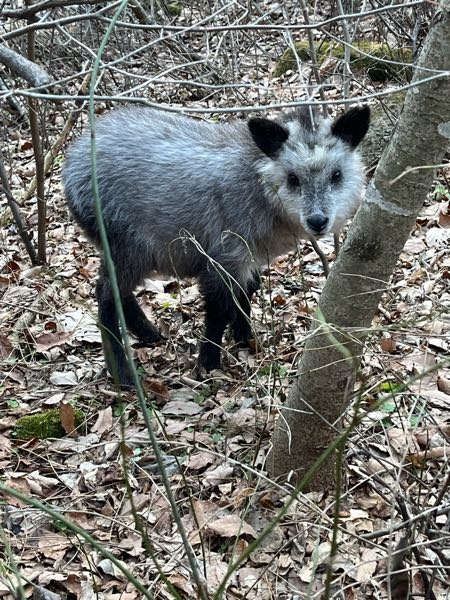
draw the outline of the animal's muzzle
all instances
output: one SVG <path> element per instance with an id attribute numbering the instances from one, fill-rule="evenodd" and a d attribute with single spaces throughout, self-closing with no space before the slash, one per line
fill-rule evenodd
<path id="1" fill-rule="evenodd" d="M 311 232 L 315 235 L 321 235 L 326 233 L 328 224 L 329 222 L 329 218 L 321 214 L 312 214 L 306 221 L 309 228 Z"/>

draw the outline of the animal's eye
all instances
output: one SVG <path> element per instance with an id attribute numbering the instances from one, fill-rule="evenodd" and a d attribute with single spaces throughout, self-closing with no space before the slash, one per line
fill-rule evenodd
<path id="1" fill-rule="evenodd" d="M 334 171 L 331 176 L 331 181 L 334 183 L 338 183 L 342 178 L 342 171 L 338 169 Z"/>
<path id="2" fill-rule="evenodd" d="M 301 184 L 300 183 L 298 176 L 294 173 L 289 173 L 287 177 L 287 181 L 289 186 L 292 187 L 297 187 Z"/>

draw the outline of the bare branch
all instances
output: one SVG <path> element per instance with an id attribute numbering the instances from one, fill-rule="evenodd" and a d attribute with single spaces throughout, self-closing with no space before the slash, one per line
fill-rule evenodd
<path id="1" fill-rule="evenodd" d="M 5 195 L 16 225 L 27 252 L 33 265 L 37 264 L 37 257 L 35 249 L 31 242 L 27 232 L 27 227 L 19 208 L 11 192 L 7 176 L 0 152 L 0 177 L 1 189 Z"/>
<path id="2" fill-rule="evenodd" d="M 338 15 L 315 23 L 290 25 L 269 25 L 257 23 L 210 26 L 197 25 L 187 26 L 169 25 L 132 23 L 119 21 L 115 24 L 117 28 L 135 29 L 145 31 L 153 31 L 177 34 L 183 34 L 187 32 L 207 34 L 222 32 L 238 32 L 263 31 L 267 32 L 284 31 L 298 32 L 310 29 L 316 30 L 335 23 L 340 23 L 344 17 L 347 20 L 364 18 L 381 13 L 422 5 L 424 0 L 418 0 L 403 4 L 392 4 L 368 11 L 346 14 L 345 17 Z M 5 33 L 2 37 L 5 40 L 18 37 L 31 30 L 52 29 L 56 24 L 63 25 L 84 20 L 92 20 L 99 17 L 99 15 L 111 11 L 118 5 L 116 1 L 91 14 L 75 15 L 61 19 L 32 23 L 20 29 Z M 103 17 L 107 23 L 111 20 Z M 1 14 L 6 16 L 5 11 Z"/>
<path id="3" fill-rule="evenodd" d="M 394 90 L 390 89 L 358 95 L 351 98 L 335 98 L 325 101 L 305 98 L 294 102 L 282 102 L 254 105 L 244 105 L 229 107 L 202 108 L 198 106 L 191 106 L 187 108 L 174 105 L 166 105 L 139 97 L 123 95 L 93 95 L 94 102 L 120 102 L 135 103 L 150 107 L 175 113 L 206 114 L 232 114 L 295 108 L 301 106 L 343 106 L 365 102 L 369 100 L 387 97 L 394 93 L 403 91 L 423 85 L 430 82 L 448 78 L 448 71 L 436 71 L 434 75 L 399 87 Z M 22 90 L 7 94 L 22 97 L 44 98 L 56 102 L 73 100 L 73 97 L 67 94 L 51 94 L 47 95 L 37 92 Z M 76 97 L 77 101 L 89 101 L 90 95 L 81 95 Z M 416 70 L 425 71 L 430 70 L 417 68 Z"/>
<path id="4" fill-rule="evenodd" d="M 52 167 L 56 158 L 61 151 L 64 144 L 71 133 L 76 123 L 80 113 L 81 102 L 77 103 L 77 108 L 69 113 L 64 126 L 60 134 L 56 139 L 52 146 L 45 155 L 44 160 L 44 174 L 47 175 Z M 37 187 L 37 179 L 35 175 L 29 185 L 22 195 L 19 197 L 18 204 L 22 205 L 30 199 L 36 191 Z M 85 76 L 79 90 L 85 93 L 90 81 L 90 74 Z"/>
<path id="5" fill-rule="evenodd" d="M 4 64 L 14 75 L 21 77 L 34 87 L 39 87 L 49 85 L 53 80 L 51 76 L 41 67 L 3 44 L 0 44 L 0 62 Z"/>
<path id="6" fill-rule="evenodd" d="M 34 5 L 18 9 L 2 10 L 2 16 L 6 18 L 23 19 L 30 19 L 35 16 L 39 12 L 55 8 L 61 8 L 77 5 L 95 5 L 103 2 L 103 0 L 46 0 Z"/>

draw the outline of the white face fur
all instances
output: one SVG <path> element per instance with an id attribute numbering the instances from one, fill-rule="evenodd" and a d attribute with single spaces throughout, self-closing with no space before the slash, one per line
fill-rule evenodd
<path id="1" fill-rule="evenodd" d="M 320 119 L 314 129 L 302 120 L 293 118 L 281 124 L 288 136 L 274 156 L 262 159 L 258 168 L 274 203 L 280 203 L 288 221 L 292 224 L 293 232 L 302 237 L 306 236 L 319 237 L 330 232 L 338 232 L 344 224 L 355 212 L 361 200 L 364 184 L 364 173 L 360 158 L 354 150 L 354 144 L 360 142 L 367 128 L 363 122 L 362 133 L 353 131 L 351 118 L 345 120 L 344 132 L 340 126 L 336 128 L 338 135 L 332 130 L 339 119 L 335 121 Z M 359 128 L 360 123 L 356 123 L 354 127 Z"/>

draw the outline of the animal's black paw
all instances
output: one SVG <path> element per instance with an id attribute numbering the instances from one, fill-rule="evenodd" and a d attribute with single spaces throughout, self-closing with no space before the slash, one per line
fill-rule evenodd
<path id="1" fill-rule="evenodd" d="M 210 371 L 221 368 L 220 353 L 220 348 L 213 344 L 209 342 L 203 342 L 200 347 L 198 362 L 198 366 L 205 369 L 206 371 Z"/>
<path id="2" fill-rule="evenodd" d="M 248 341 L 254 337 L 250 327 L 248 321 L 238 321 L 233 324 L 232 329 L 232 334 L 235 341 L 239 346 L 244 347 L 248 347 Z"/>
<path id="3" fill-rule="evenodd" d="M 153 330 L 155 331 L 151 330 L 141 333 L 138 338 L 140 347 L 149 347 L 154 345 L 164 339 L 157 329 Z"/>

